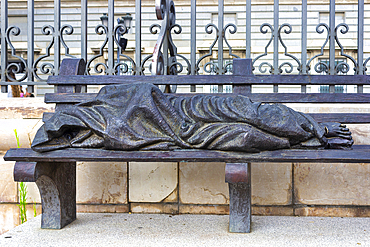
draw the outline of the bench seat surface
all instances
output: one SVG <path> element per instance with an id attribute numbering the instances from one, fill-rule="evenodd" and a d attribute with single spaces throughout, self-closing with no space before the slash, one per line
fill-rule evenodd
<path id="1" fill-rule="evenodd" d="M 71 148 L 41 153 L 36 152 L 29 148 L 25 148 L 19 149 L 15 148 L 8 151 L 4 157 L 4 160 L 9 161 L 44 162 L 64 162 L 87 161 L 116 161 L 127 162 L 131 161 L 144 162 L 177 162 L 181 161 L 192 162 L 224 162 L 231 163 L 264 162 L 295 162 L 326 163 L 334 162 L 343 163 L 370 163 L 370 145 L 354 145 L 351 149 L 345 150 L 325 149 L 319 150 L 291 149 L 268 151 L 257 153 L 233 152 L 229 151 L 197 150 L 188 149 L 169 151 L 119 151 L 99 149 L 91 149 Z"/>

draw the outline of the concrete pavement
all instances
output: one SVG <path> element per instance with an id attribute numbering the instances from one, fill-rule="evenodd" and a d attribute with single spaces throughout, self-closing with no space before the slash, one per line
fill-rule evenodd
<path id="1" fill-rule="evenodd" d="M 0 246 L 76 246 L 81 247 L 90 246 L 176 246 L 285 246 L 370 246 L 370 218 L 299 217 L 265 216 L 252 216 L 252 233 L 246 234 L 228 233 L 228 215 L 176 215 L 154 214 L 132 214 L 86 213 L 78 215 L 76 221 L 61 230 L 48 230 L 40 229 L 40 216 L 30 220 L 24 224 L 0 236 Z"/>

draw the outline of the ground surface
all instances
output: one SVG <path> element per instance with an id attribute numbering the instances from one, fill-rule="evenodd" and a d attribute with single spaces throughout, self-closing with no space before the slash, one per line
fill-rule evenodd
<path id="1" fill-rule="evenodd" d="M 40 229 L 40 216 L 0 236 L 0 246 L 76 246 L 80 247 L 87 246 L 210 246 L 331 246 L 370 246 L 370 218 L 294 217 L 262 216 L 253 216 L 252 233 L 246 234 L 228 233 L 228 216 L 210 215 L 175 215 L 177 216 L 158 214 L 104 214 L 89 213 L 91 214 L 78 214 L 78 219 L 61 230 L 46 230 Z"/>

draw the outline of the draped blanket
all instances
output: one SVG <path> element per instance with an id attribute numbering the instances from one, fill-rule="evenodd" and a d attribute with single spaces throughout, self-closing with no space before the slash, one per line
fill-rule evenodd
<path id="1" fill-rule="evenodd" d="M 241 95 L 223 96 L 202 95 L 188 96 L 180 96 L 165 95 L 155 85 L 143 83 L 104 86 L 93 100 L 88 101 L 66 107 L 58 111 L 39 129 L 31 146 L 35 151 L 42 152 L 70 147 L 81 148 L 101 148 L 119 150 L 161 150 L 184 149 L 206 149 L 254 152 L 312 145 L 317 146 L 321 145 L 324 129 L 310 117 L 285 106 L 277 104 L 264 104 L 252 102 L 249 98 Z"/>

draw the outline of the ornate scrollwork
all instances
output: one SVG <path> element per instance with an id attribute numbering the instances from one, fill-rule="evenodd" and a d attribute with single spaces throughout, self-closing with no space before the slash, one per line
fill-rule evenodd
<path id="1" fill-rule="evenodd" d="M 254 59 L 252 63 L 252 66 L 254 66 L 255 62 L 259 59 L 265 56 L 267 56 L 267 52 L 268 48 L 272 42 L 274 37 L 274 29 L 271 25 L 267 23 L 263 23 L 260 27 L 260 32 L 263 34 L 268 34 L 266 33 L 270 30 L 271 31 L 271 35 L 270 39 L 265 47 L 265 52 Z M 270 72 L 271 74 L 273 70 L 273 66 L 270 63 L 266 62 L 264 62 L 260 64 L 258 68 L 261 73 L 265 73 L 266 71 L 266 69 L 262 69 L 262 68 L 264 65 L 268 65 L 270 68 Z M 254 70 L 254 67 L 253 68 Z"/>
<path id="2" fill-rule="evenodd" d="M 306 68 L 307 66 L 307 71 L 310 71 L 310 63 L 316 58 L 323 55 L 324 53 L 324 48 L 328 42 L 330 37 L 330 29 L 328 25 L 324 23 L 319 23 L 316 27 L 316 31 L 318 34 L 322 34 L 325 30 L 325 28 L 327 32 L 327 36 L 325 41 L 321 48 L 320 53 L 312 57 L 307 63 Z M 317 73 L 328 72 L 329 70 L 328 66 L 325 63 L 319 62 L 314 66 L 314 68 Z"/>
<path id="3" fill-rule="evenodd" d="M 56 34 L 54 27 L 50 25 L 46 25 L 42 27 L 41 31 L 43 35 L 49 35 L 53 36 L 49 44 L 46 49 L 46 54 L 42 56 L 41 56 L 34 62 L 33 69 L 33 73 L 36 78 L 41 81 L 46 81 L 46 79 L 42 79 L 38 73 L 39 72 L 44 75 L 49 74 L 55 75 L 55 68 L 53 64 L 49 62 L 46 62 L 39 65 L 40 62 L 44 59 L 51 56 L 50 52 L 51 48 L 54 44 L 54 36 L 56 35 L 60 35 L 60 39 L 61 43 L 65 49 L 65 56 L 71 57 L 75 57 L 73 55 L 69 54 L 69 49 L 65 41 L 64 40 L 63 34 L 69 35 L 73 34 L 74 28 L 70 25 L 63 25 L 60 30 L 60 34 Z"/>
<path id="4" fill-rule="evenodd" d="M 181 58 L 187 65 L 188 74 L 190 74 L 190 63 L 187 58 L 182 55 L 178 54 L 177 49 L 172 39 L 171 33 L 172 31 L 176 34 L 180 34 L 182 30 L 181 26 L 175 23 L 176 21 L 176 15 L 174 2 L 171 0 L 156 0 L 156 11 L 157 19 L 162 21 L 161 25 L 157 24 L 152 24 L 149 31 L 153 34 L 158 34 L 158 38 L 152 55 L 147 56 L 143 61 L 142 65 L 151 58 L 152 62 L 149 68 L 152 75 L 159 75 L 166 74 L 175 75 L 182 72 L 184 68 L 183 64 L 177 61 L 177 57 Z M 164 42 L 167 42 L 168 47 L 169 57 L 163 57 L 165 52 L 167 55 L 167 51 L 161 51 L 163 46 Z M 167 90 L 167 91 L 176 92 L 176 86 L 171 86 L 171 88 L 167 89 L 164 87 L 160 87 L 162 91 Z"/>
<path id="5" fill-rule="evenodd" d="M 46 49 L 46 54 L 42 56 L 40 56 L 34 63 L 34 67 L 33 65 L 34 71 L 34 75 L 38 80 L 42 81 L 46 81 L 46 79 L 42 79 L 38 74 L 37 72 L 38 72 L 37 66 L 41 60 L 42 60 L 45 58 L 50 56 L 50 50 L 54 43 L 54 38 L 52 38 L 49 44 Z M 45 75 L 46 74 L 54 74 L 55 69 L 53 64 L 48 62 L 44 62 L 46 63 L 41 64 L 39 68 L 41 73 Z M 53 36 L 55 32 L 54 27 L 53 27 L 50 25 L 46 25 L 42 27 L 41 31 L 43 35 L 51 35 Z"/>
<path id="6" fill-rule="evenodd" d="M 237 30 L 237 29 L 236 25 L 235 25 L 231 23 L 227 24 L 224 28 L 223 31 L 224 35 L 227 31 L 227 30 L 229 27 L 233 29 L 229 29 L 229 33 L 231 34 L 235 34 Z M 224 38 L 225 42 L 227 45 L 229 49 L 229 55 L 236 58 L 238 58 L 240 57 L 232 53 L 232 48 L 228 42 L 226 36 L 226 35 L 222 38 Z M 225 71 L 226 69 L 226 64 L 224 67 Z"/>
<path id="7" fill-rule="evenodd" d="M 65 49 L 65 56 L 71 57 L 74 58 L 75 56 L 69 54 L 69 48 L 66 44 L 64 40 L 63 33 L 67 35 L 69 35 L 73 34 L 74 30 L 72 26 L 67 24 L 63 25 L 60 31 L 61 36 L 60 37 L 61 42 Z"/>
<path id="8" fill-rule="evenodd" d="M 314 69 L 317 73 L 327 73 L 329 72 L 329 68 L 327 64 L 322 62 L 317 62 L 319 63 L 315 64 Z"/>
<path id="9" fill-rule="evenodd" d="M 284 42 L 282 38 L 282 31 L 286 34 L 290 34 L 292 31 L 292 27 L 290 24 L 286 23 L 282 24 L 277 31 L 277 37 L 275 37 L 274 31 L 275 31 L 272 25 L 268 23 L 263 23 L 260 27 L 260 32 L 263 34 L 267 34 L 269 30 L 271 33 L 271 35 L 269 40 L 265 47 L 265 49 L 264 53 L 256 57 L 253 61 L 253 66 L 257 60 L 268 55 L 268 48 L 271 44 L 273 40 L 277 38 L 284 49 L 284 55 L 293 59 L 297 64 L 297 69 L 300 70 L 301 64 L 301 63 L 298 58 L 289 53 L 287 47 Z M 269 71 L 270 75 L 276 69 L 277 69 L 279 74 L 283 73 L 283 68 L 284 66 L 288 66 L 288 68 L 285 68 L 285 72 L 288 73 L 292 73 L 294 68 L 293 64 L 290 62 L 284 62 L 280 64 L 278 68 L 274 68 L 269 62 L 261 62 L 263 63 L 259 64 L 258 69 L 260 73 L 266 73 L 267 69 L 262 67 L 267 66 L 270 68 Z"/>
<path id="10" fill-rule="evenodd" d="M 204 55 L 197 61 L 197 65 L 196 67 L 198 72 L 200 68 L 200 62 L 207 57 L 208 57 L 212 56 L 213 50 L 213 49 L 219 38 L 219 31 L 216 25 L 212 23 L 210 23 L 205 26 L 205 32 L 208 34 L 212 34 L 213 30 L 214 29 L 216 33 L 215 39 L 209 48 L 209 53 L 208 53 Z M 214 64 L 210 65 L 211 62 L 207 62 L 203 67 L 204 71 L 207 73 L 211 73 L 212 69 L 216 69 L 214 70 L 217 71 L 219 70 L 218 66 Z M 207 66 L 211 67 L 209 68 L 211 69 L 207 69 Z"/>
<path id="11" fill-rule="evenodd" d="M 229 51 L 229 55 L 236 58 L 240 58 L 237 55 L 232 53 L 232 48 L 228 41 L 226 36 L 225 34 L 228 30 L 230 34 L 235 34 L 237 30 L 237 28 L 235 24 L 230 23 L 226 24 L 223 28 L 222 37 L 220 37 L 218 28 L 215 24 L 211 23 L 210 23 L 205 26 L 205 30 L 207 34 L 212 34 L 214 29 L 216 33 L 214 40 L 209 48 L 209 52 L 201 57 L 197 62 L 197 74 L 200 69 L 200 65 L 201 61 L 207 57 L 208 57 L 212 56 L 213 50 L 214 47 L 217 42 L 223 42 L 224 39 L 226 41 L 225 42 L 228 47 Z M 232 67 L 232 62 L 229 62 L 224 65 L 222 65 L 216 64 L 212 62 L 208 62 L 204 64 L 203 68 L 204 72 L 209 73 L 213 73 L 224 74 L 228 69 L 228 68 Z"/>
<path id="12" fill-rule="evenodd" d="M 359 71 L 358 70 L 358 65 L 355 59 L 350 56 L 349 55 L 344 53 L 344 49 L 338 38 L 338 33 L 337 33 L 339 29 L 342 34 L 346 34 L 349 30 L 349 28 L 347 24 L 343 23 L 339 24 L 335 27 L 335 40 L 340 48 L 341 50 L 341 56 L 343 56 L 349 59 L 353 62 L 355 72 Z M 344 62 L 340 62 L 342 63 L 337 64 L 335 68 L 336 73 L 342 72 L 340 73 L 346 73 L 348 72 L 350 67 L 348 63 Z"/>
<path id="13" fill-rule="evenodd" d="M 369 57 L 364 61 L 363 66 L 363 70 L 364 74 L 366 74 L 367 68 L 367 64 L 370 60 L 370 57 Z"/>
<path id="14" fill-rule="evenodd" d="M 259 66 L 258 68 L 261 73 L 266 73 L 267 69 L 262 67 L 265 66 L 265 65 L 269 67 L 270 68 L 269 73 L 272 73 L 273 71 L 273 67 L 270 63 L 266 62 L 262 62 Z"/>
<path id="15" fill-rule="evenodd" d="M 24 67 L 25 68 L 27 69 L 27 65 L 25 60 L 21 57 L 16 55 L 16 50 L 12 44 L 10 40 L 10 35 L 17 36 L 21 33 L 20 28 L 15 26 L 11 26 L 7 28 L 6 33 L 6 41 L 10 47 L 11 49 L 11 56 L 16 58 L 20 60 Z M 21 64 L 15 63 L 11 63 L 7 65 L 7 74 L 11 73 L 13 74 L 17 74 L 22 72 L 22 66 L 19 65 Z M 27 76 L 26 72 L 22 77 L 17 80 L 11 76 L 7 76 L 7 78 L 11 81 L 15 81 L 19 82 L 24 80 Z"/>
<path id="16" fill-rule="evenodd" d="M 105 47 L 108 41 L 108 32 L 107 27 L 101 24 L 100 24 L 96 26 L 95 31 L 96 34 L 101 35 L 106 34 L 105 40 L 99 50 L 99 54 L 93 57 L 87 62 L 86 69 L 86 74 L 90 75 L 90 69 L 91 71 L 90 65 L 93 61 L 99 57 L 103 56 L 103 50 Z M 102 72 L 107 70 L 107 65 L 104 63 L 96 63 L 94 67 L 94 71 L 97 73 L 102 73 Z"/>
<path id="17" fill-rule="evenodd" d="M 324 48 L 330 39 L 335 39 L 335 41 L 341 49 L 340 54 L 340 55 L 345 57 L 351 60 L 354 65 L 354 69 L 356 73 L 359 73 L 358 68 L 358 64 L 355 59 L 347 54 L 344 53 L 344 49 L 338 38 L 338 31 L 339 29 L 342 34 L 346 34 L 349 30 L 349 28 L 347 24 L 343 23 L 338 24 L 335 28 L 334 37 L 331 37 L 330 33 L 330 29 L 328 25 L 324 23 L 319 23 L 316 28 L 316 32 L 320 34 L 324 32 L 325 28 L 327 32 L 327 36 L 325 41 L 321 48 L 321 52 L 313 57 L 307 62 L 307 67 L 309 71 L 310 69 L 310 65 L 311 61 L 318 57 L 323 55 L 324 53 Z M 336 65 L 334 69 L 336 74 L 337 73 L 346 73 L 349 71 L 350 67 L 348 63 L 346 62 L 341 62 Z M 320 61 L 314 66 L 314 70 L 318 73 L 329 73 L 329 66 L 325 63 L 324 63 Z M 365 65 L 367 61 L 365 61 L 364 65 L 365 67 Z"/>
<path id="18" fill-rule="evenodd" d="M 287 48 L 285 44 L 282 39 L 281 35 L 281 31 L 285 28 L 287 27 L 289 29 L 284 29 L 284 33 L 286 34 L 290 34 L 292 32 L 292 28 L 290 24 L 286 23 L 284 23 L 279 27 L 278 34 L 278 38 L 281 44 L 284 48 L 284 55 L 289 57 L 295 60 L 297 64 L 297 69 L 300 70 L 301 64 L 299 60 L 294 56 L 288 53 Z M 279 67 L 279 73 L 281 73 L 283 72 L 282 67 L 286 65 L 287 65 L 291 68 L 287 69 L 286 67 L 285 72 L 287 73 L 291 73 L 293 70 L 293 65 L 289 62 L 283 62 Z"/>
<path id="19" fill-rule="evenodd" d="M 116 38 L 126 33 L 127 33 L 128 29 L 124 24 L 125 23 L 119 23 L 114 29 L 114 39 L 117 46 L 118 51 L 117 55 L 118 53 L 119 58 L 122 57 L 133 65 L 131 69 L 131 73 L 134 74 L 135 74 L 136 68 L 136 64 L 132 58 L 122 53 L 124 51 L 123 50 L 119 41 L 119 38 Z M 127 64 L 125 62 L 121 62 L 120 59 L 117 59 L 117 63 L 114 67 L 114 70 L 116 74 L 120 74 L 118 73 L 119 69 L 122 73 L 127 73 L 129 72 L 129 68 Z M 123 69 L 120 67 L 123 66 Z"/>

